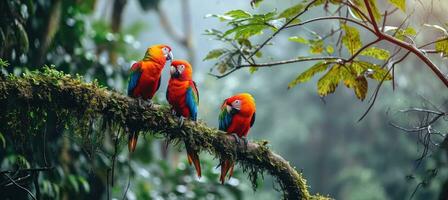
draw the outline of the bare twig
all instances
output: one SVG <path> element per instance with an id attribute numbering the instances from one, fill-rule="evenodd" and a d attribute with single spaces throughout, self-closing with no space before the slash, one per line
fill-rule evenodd
<path id="1" fill-rule="evenodd" d="M 21 189 L 27 192 L 32 199 L 37 200 L 33 193 L 31 191 L 17 183 L 17 182 L 8 175 L 6 173 L 2 175 L 6 176 L 15 186 L 16 186 Z"/>

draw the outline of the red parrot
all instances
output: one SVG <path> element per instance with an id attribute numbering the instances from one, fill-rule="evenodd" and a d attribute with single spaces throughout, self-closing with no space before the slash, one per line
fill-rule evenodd
<path id="1" fill-rule="evenodd" d="M 182 126 L 184 118 L 188 118 L 196 122 L 197 117 L 199 102 L 199 94 L 197 89 L 196 84 L 192 79 L 192 67 L 187 61 L 183 60 L 174 60 L 171 65 L 170 70 L 171 77 L 168 84 L 166 95 L 167 100 L 172 108 L 173 114 L 180 118 L 180 125 Z M 201 177 L 201 168 L 198 154 L 193 149 L 189 148 L 189 144 L 185 144 L 187 152 L 188 161 L 190 165 L 193 163 L 195 167 L 198 177 Z"/>
<path id="2" fill-rule="evenodd" d="M 128 96 L 138 99 L 140 105 L 140 100 L 147 100 L 151 105 L 151 100 L 158 89 L 159 89 L 161 80 L 161 74 L 166 62 L 167 61 L 171 61 L 173 57 L 170 46 L 165 45 L 155 45 L 148 48 L 142 60 L 137 62 L 133 64 L 130 70 L 130 75 L 128 85 Z M 129 135 L 128 148 L 130 152 L 134 152 L 136 147 L 138 137 L 138 133 L 133 133 Z"/>
<path id="3" fill-rule="evenodd" d="M 253 125 L 255 121 L 256 113 L 256 107 L 254 98 L 250 94 L 246 93 L 242 93 L 228 98 L 222 103 L 221 110 L 219 117 L 219 129 L 233 135 L 239 144 L 239 138 L 242 138 L 247 145 L 247 136 L 250 129 Z M 221 173 L 220 180 L 222 184 L 224 184 L 225 178 L 230 169 L 229 178 L 233 175 L 234 162 L 229 160 L 221 160 L 220 164 L 221 166 Z"/>

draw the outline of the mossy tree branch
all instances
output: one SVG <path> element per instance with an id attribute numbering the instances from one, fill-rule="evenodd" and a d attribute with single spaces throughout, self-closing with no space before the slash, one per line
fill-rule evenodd
<path id="1" fill-rule="evenodd" d="M 140 107 L 136 101 L 119 93 L 108 90 L 99 86 L 95 83 L 84 83 L 80 77 L 73 77 L 51 69 L 47 68 L 42 72 L 32 72 L 20 77 L 11 76 L 5 77 L 0 76 L 0 114 L 0 119 L 5 119 L 8 113 L 2 112 L 15 107 L 28 106 L 44 109 L 54 110 L 61 109 L 68 112 L 73 117 L 88 115 L 89 118 L 102 117 L 106 124 L 113 124 L 121 130 L 127 130 L 131 132 L 159 133 L 169 140 L 185 141 L 198 151 L 206 151 L 219 158 L 235 159 L 248 174 L 254 184 L 259 174 L 267 172 L 276 178 L 283 191 L 285 199 L 323 199 L 327 197 L 310 195 L 306 181 L 285 159 L 269 150 L 266 142 L 249 142 L 247 150 L 235 143 L 233 137 L 227 135 L 223 132 L 207 126 L 203 121 L 197 123 L 186 121 L 183 127 L 179 129 L 177 120 L 171 115 L 168 107 L 157 105 L 150 107 Z"/>

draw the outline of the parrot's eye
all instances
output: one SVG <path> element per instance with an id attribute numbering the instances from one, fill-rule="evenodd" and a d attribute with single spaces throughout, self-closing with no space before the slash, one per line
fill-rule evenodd
<path id="1" fill-rule="evenodd" d="M 179 65 L 178 68 L 179 72 L 184 72 L 182 71 L 186 68 L 185 67 L 184 65 Z"/>
<path id="2" fill-rule="evenodd" d="M 241 101 L 239 100 L 235 100 L 232 104 L 232 105 L 234 108 L 239 110 L 241 106 Z"/>
<path id="3" fill-rule="evenodd" d="M 162 50 L 164 54 L 168 54 L 169 53 L 169 49 L 167 47 L 163 47 Z"/>

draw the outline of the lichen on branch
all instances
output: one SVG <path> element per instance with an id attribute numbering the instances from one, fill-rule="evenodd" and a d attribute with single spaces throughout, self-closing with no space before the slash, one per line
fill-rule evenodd
<path id="1" fill-rule="evenodd" d="M 89 134 L 94 129 L 100 130 L 113 128 L 127 134 L 133 132 L 152 134 L 158 133 L 169 141 L 185 141 L 195 150 L 208 152 L 218 158 L 234 159 L 243 169 L 247 173 L 253 184 L 255 184 L 258 176 L 265 171 L 275 177 L 282 190 L 285 199 L 326 199 L 327 197 L 310 195 L 306 181 L 285 159 L 269 150 L 266 141 L 256 142 L 249 142 L 247 149 L 235 143 L 234 138 L 215 128 L 208 127 L 204 122 L 192 122 L 187 120 L 180 129 L 178 122 L 171 114 L 167 106 L 155 105 L 153 107 L 141 106 L 133 99 L 116 92 L 108 90 L 100 86 L 96 82 L 90 83 L 83 82 L 81 77 L 68 75 L 47 67 L 40 71 L 29 72 L 20 77 L 10 75 L 6 77 L 0 76 L 0 120 L 8 125 L 3 130 L 20 133 L 21 117 L 13 117 L 14 114 L 21 115 L 29 109 L 51 112 L 57 111 L 58 121 L 65 121 L 76 120 L 86 122 L 89 126 L 80 126 L 74 131 L 83 142 L 89 143 Z M 101 125 L 92 126 L 92 121 L 98 120 L 102 121 Z M 120 134 L 125 140 L 125 134 Z M 106 131 L 96 131 L 100 133 Z M 105 137 L 100 135 L 100 139 Z"/>

